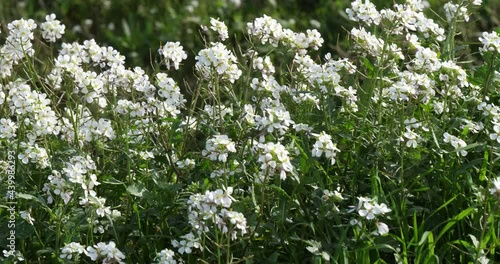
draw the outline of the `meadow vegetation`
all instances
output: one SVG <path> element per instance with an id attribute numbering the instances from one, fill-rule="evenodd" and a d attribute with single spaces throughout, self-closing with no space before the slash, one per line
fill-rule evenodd
<path id="1" fill-rule="evenodd" d="M 121 43 L 146 42 L 139 54 L 150 54 L 146 64 L 141 55 L 125 57 L 118 49 L 92 38 L 90 29 L 72 30 L 50 12 L 40 22 L 24 16 L 2 24 L 0 36 L 0 219 L 0 259 L 6 263 L 434 263 L 493 263 L 500 259 L 497 246 L 500 187 L 500 108 L 499 99 L 500 35 L 491 28 L 473 35 L 480 26 L 472 23 L 484 11 L 481 0 L 459 0 L 436 5 L 420 0 L 409 0 L 378 6 L 366 0 L 355 0 L 344 9 L 345 18 L 351 22 L 341 43 L 321 33 L 321 22 L 315 20 L 301 29 L 265 14 L 249 19 L 238 1 L 219 1 L 211 7 L 221 12 L 218 16 L 198 17 L 191 32 L 166 23 L 170 33 L 157 43 L 133 34 L 129 23 L 122 23 L 124 34 L 113 34 L 107 39 Z M 181 12 L 166 5 L 162 10 Z M 87 31 L 86 39 L 74 38 Z M 144 35 L 157 31 L 144 29 Z"/>

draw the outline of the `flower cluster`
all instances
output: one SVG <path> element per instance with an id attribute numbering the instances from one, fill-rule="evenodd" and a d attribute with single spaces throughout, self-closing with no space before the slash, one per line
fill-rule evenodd
<path id="1" fill-rule="evenodd" d="M 33 45 L 31 41 L 34 39 L 34 35 L 33 31 L 37 26 L 34 20 L 30 19 L 29 20 L 19 19 L 21 20 L 16 20 L 8 24 L 7 26 L 9 34 L 4 45 L 0 49 L 0 54 L 2 54 L 1 73 L 2 78 L 10 76 L 13 65 L 17 64 L 21 60 L 26 56 L 30 57 L 34 55 L 35 50 L 33 49 Z"/>
<path id="2" fill-rule="evenodd" d="M 356 211 L 362 219 L 365 219 L 370 221 L 379 218 L 388 213 L 392 211 L 392 210 L 388 208 L 386 204 L 382 203 L 380 204 L 370 198 L 362 197 L 358 197 L 358 202 L 357 206 L 349 206 L 351 207 L 350 211 Z M 387 224 L 377 221 L 376 223 L 377 231 L 372 232 L 373 235 L 386 235 L 389 231 Z M 356 220 L 352 220 L 350 224 L 357 225 L 361 225 L 362 223 Z"/>
<path id="3" fill-rule="evenodd" d="M 195 58 L 197 61 L 195 66 L 198 73 L 204 78 L 209 79 L 210 77 L 214 77 L 219 76 L 222 80 L 226 80 L 233 83 L 241 76 L 242 72 L 237 66 L 237 59 L 230 50 L 228 50 L 224 44 L 220 43 L 212 43 L 212 46 L 206 49 L 201 50 Z"/>
<path id="4" fill-rule="evenodd" d="M 0 118 L 0 139 L 11 139 L 16 137 L 16 132 L 17 128 L 18 128 L 16 123 L 9 119 L 2 118 L 1 120 Z"/>
<path id="5" fill-rule="evenodd" d="M 361 27 L 360 29 L 356 28 L 353 28 L 350 33 L 352 38 L 356 42 L 357 46 L 368 53 L 372 56 L 376 58 L 381 58 L 384 56 L 390 55 L 392 57 L 400 59 L 404 59 L 404 56 L 400 48 L 394 43 L 392 43 L 385 48 L 385 42 L 383 39 L 379 38 L 366 30 L 365 28 Z"/>
<path id="6" fill-rule="evenodd" d="M 219 37 L 222 41 L 226 40 L 229 36 L 228 35 L 228 29 L 224 22 L 214 18 L 210 18 L 211 29 L 218 33 Z"/>
<path id="7" fill-rule="evenodd" d="M 197 248 L 201 250 L 203 250 L 203 248 L 199 242 L 200 238 L 195 236 L 192 232 L 182 236 L 179 238 L 183 238 L 179 241 L 175 240 L 172 241 L 172 246 L 178 248 L 178 252 L 181 254 L 191 254 L 193 248 Z"/>
<path id="8" fill-rule="evenodd" d="M 72 242 L 70 243 L 65 245 L 61 250 L 61 254 L 60 254 L 59 258 L 63 259 L 67 259 L 70 260 L 80 255 L 85 252 L 86 252 L 85 247 L 80 244 L 81 243 Z"/>
<path id="9" fill-rule="evenodd" d="M 97 245 L 89 246 L 86 249 L 85 254 L 93 261 L 100 259 L 102 259 L 102 263 L 117 263 L 124 264 L 125 255 L 117 248 L 115 243 L 112 241 L 107 244 L 103 242 L 99 242 Z"/>
<path id="10" fill-rule="evenodd" d="M 43 169 L 49 167 L 49 157 L 46 149 L 40 146 L 32 141 L 25 142 L 21 140 L 20 145 L 21 152 L 20 152 L 17 157 L 22 163 L 27 164 L 31 162 L 37 165 L 38 167 Z"/>
<path id="11" fill-rule="evenodd" d="M 302 33 L 296 33 L 289 29 L 283 29 L 282 25 L 276 20 L 266 15 L 262 16 L 264 17 L 257 18 L 252 22 L 247 23 L 248 34 L 258 39 L 263 44 L 269 43 L 276 47 L 281 43 L 303 54 L 305 53 L 307 48 L 311 48 L 315 50 L 319 49 L 324 41 L 318 31 L 314 29 L 306 31 L 306 34 Z"/>
<path id="12" fill-rule="evenodd" d="M 231 196 L 233 192 L 233 187 L 229 187 L 222 189 L 218 189 L 214 191 L 206 191 L 205 194 L 194 194 L 190 196 L 188 203 L 189 222 L 196 234 L 200 235 L 209 232 L 212 227 L 218 228 L 224 234 L 228 234 L 233 241 L 237 238 L 238 232 L 243 236 L 247 233 L 247 228 L 246 219 L 243 214 L 231 210 L 231 206 L 235 199 Z M 200 247 L 199 238 L 192 233 L 181 236 L 182 240 L 173 240 L 172 245 L 177 248 L 180 254 L 186 253 L 189 254 L 192 252 L 192 248 L 204 249 Z"/>
<path id="13" fill-rule="evenodd" d="M 172 64 L 177 71 L 178 69 L 180 64 L 183 60 L 187 59 L 187 55 L 184 51 L 182 46 L 181 46 L 179 42 L 166 42 L 158 51 L 163 57 L 165 59 L 165 63 L 167 67 L 169 70 Z"/>
<path id="14" fill-rule="evenodd" d="M 267 143 L 260 143 L 256 146 L 260 149 L 260 153 L 258 157 L 258 161 L 260 164 L 260 169 L 261 173 L 265 178 L 268 175 L 273 175 L 276 171 L 279 173 L 280 179 L 285 180 L 288 173 L 292 172 L 293 166 L 290 161 L 289 153 L 281 143 L 274 143 L 271 142 Z"/>
<path id="15" fill-rule="evenodd" d="M 320 157 L 324 154 L 326 158 L 331 160 L 330 161 L 331 165 L 335 165 L 335 160 L 336 154 L 340 151 L 332 141 L 332 137 L 324 132 L 324 131 L 319 134 L 317 134 L 313 133 L 312 135 L 317 138 L 317 140 L 313 146 L 312 152 L 312 156 L 315 157 Z"/>
<path id="16" fill-rule="evenodd" d="M 162 250 L 158 253 L 157 254 L 154 260 L 155 262 L 153 263 L 158 264 L 176 264 L 178 263 L 176 259 L 174 258 L 174 254 L 175 254 L 172 250 L 168 249 L 163 249 L 165 250 Z"/>
<path id="17" fill-rule="evenodd" d="M 95 119 L 88 108 L 81 108 L 76 111 L 66 108 L 68 118 L 64 117 L 62 119 L 62 137 L 70 142 L 78 142 L 79 146 L 87 142 L 91 142 L 98 139 L 101 140 L 111 140 L 116 137 L 114 129 L 112 127 L 112 121 L 108 119 L 104 118 Z M 74 130 L 76 125 L 77 131 Z"/>
<path id="18" fill-rule="evenodd" d="M 180 110 L 184 107 L 185 100 L 182 94 L 178 85 L 173 79 L 168 77 L 166 73 L 159 73 L 156 75 L 158 90 L 158 94 L 162 99 L 161 101 L 159 100 L 156 108 L 158 113 L 168 113 L 174 117 L 180 114 Z M 163 117 L 166 114 L 162 114 Z"/>
<path id="19" fill-rule="evenodd" d="M 463 140 L 446 132 L 443 135 L 445 144 L 446 143 L 450 143 L 457 151 L 457 155 L 465 156 L 469 153 L 467 151 L 462 148 L 465 148 L 467 145 L 467 143 Z"/>
<path id="20" fill-rule="evenodd" d="M 267 133 L 272 133 L 275 131 L 277 131 L 279 135 L 284 135 L 286 131 L 290 128 L 290 126 L 294 124 L 294 122 L 291 118 L 290 113 L 281 105 L 265 108 L 264 107 L 264 112 L 262 116 L 258 115 L 254 116 L 255 121 L 255 125 L 259 131 L 263 131 Z"/>
<path id="21" fill-rule="evenodd" d="M 483 47 L 479 49 L 482 52 L 491 51 L 495 51 L 500 54 L 500 37 L 497 32 L 490 32 L 492 33 L 487 32 L 483 32 L 481 38 L 480 36 L 479 40 L 483 45 Z"/>
<path id="22" fill-rule="evenodd" d="M 60 24 L 60 21 L 56 20 L 56 16 L 55 14 L 51 14 L 46 16 L 46 22 L 45 22 L 41 24 L 42 36 L 46 41 L 51 42 L 56 42 L 56 40 L 61 38 L 65 31 L 65 25 Z"/>
<path id="23" fill-rule="evenodd" d="M 205 149 L 202 153 L 203 156 L 207 156 L 211 160 L 226 162 L 229 152 L 236 153 L 235 143 L 230 139 L 229 139 L 227 135 L 215 135 L 214 137 L 207 140 Z"/>
<path id="24" fill-rule="evenodd" d="M 43 190 L 47 193 L 47 201 L 50 205 L 54 200 L 53 194 L 59 195 L 63 199 L 65 204 L 69 203 L 75 188 L 81 188 L 89 192 L 89 194 L 95 194 L 92 187 L 99 185 L 99 182 L 97 182 L 96 175 L 91 173 L 97 169 L 94 162 L 90 157 L 74 156 L 64 165 L 66 165 L 61 171 L 53 170 L 51 175 L 48 178 L 50 183 L 46 183 Z"/>
<path id="25" fill-rule="evenodd" d="M 346 9 L 346 12 L 352 21 L 360 21 L 365 23 L 368 25 L 374 24 L 377 25 L 381 22 L 381 14 L 377 11 L 376 7 L 372 2 L 360 0 L 356 0 L 351 3 L 352 8 Z"/>
<path id="26" fill-rule="evenodd" d="M 67 244 L 61 249 L 61 253 L 59 258 L 69 260 L 74 259 L 83 253 L 87 256 L 93 261 L 101 260 L 101 263 L 117 263 L 124 264 L 125 255 L 117 248 L 115 243 L 112 241 L 108 243 L 100 242 L 96 245 L 85 247 L 79 243 L 73 242 Z"/>
<path id="27" fill-rule="evenodd" d="M 46 135 L 58 135 L 61 128 L 56 114 L 50 106 L 51 102 L 45 93 L 40 93 L 33 89 L 22 79 L 16 79 L 16 80 L 5 85 L 9 92 L 7 97 L 7 101 L 12 115 L 24 116 L 24 127 L 28 126 L 29 130 L 30 138 L 34 140 L 38 137 Z"/>

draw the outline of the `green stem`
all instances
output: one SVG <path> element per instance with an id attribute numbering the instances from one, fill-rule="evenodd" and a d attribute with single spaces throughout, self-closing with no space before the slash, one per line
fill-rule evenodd
<path id="1" fill-rule="evenodd" d="M 491 56 L 489 61 L 488 64 L 489 64 L 487 76 L 486 76 L 483 89 L 483 102 L 486 97 L 493 81 L 494 72 L 495 72 L 494 68 L 494 63 L 495 57 L 493 53 L 491 53 L 490 56 Z"/>
<path id="2" fill-rule="evenodd" d="M 479 263 L 479 258 L 481 250 L 483 249 L 482 244 L 483 239 L 484 239 L 488 223 L 489 218 L 487 210 L 488 208 L 488 188 L 485 188 L 485 193 L 483 203 L 483 217 L 482 215 L 483 222 L 479 239 L 479 244 L 476 250 L 475 258 L 474 262 L 475 264 Z M 489 156 L 490 160 L 489 162 L 490 166 L 489 170 L 489 174 L 487 178 L 487 186 L 490 186 L 491 182 L 491 178 L 493 173 L 494 160 L 493 162 L 493 146 L 494 142 L 493 140 L 490 146 L 490 152 Z"/>

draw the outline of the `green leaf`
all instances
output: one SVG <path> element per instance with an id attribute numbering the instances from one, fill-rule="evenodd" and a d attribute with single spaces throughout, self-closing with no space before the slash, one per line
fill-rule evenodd
<path id="1" fill-rule="evenodd" d="M 147 191 L 144 185 L 145 184 L 139 183 L 137 184 L 133 184 L 127 187 L 127 191 L 132 195 L 138 197 L 142 197 L 144 192 Z"/>
<path id="2" fill-rule="evenodd" d="M 49 255 L 55 251 L 52 248 L 48 247 L 42 250 L 38 250 L 36 253 L 37 256 L 48 255 Z"/>
<path id="3" fill-rule="evenodd" d="M 364 57 L 360 57 L 360 59 L 363 63 L 365 67 L 370 71 L 368 72 L 372 72 L 374 71 L 374 67 L 368 59 Z"/>
<path id="4" fill-rule="evenodd" d="M 418 244 L 418 246 L 421 246 L 427 239 L 430 234 L 432 237 L 432 232 L 430 231 L 425 231 L 420 240 Z"/>
<path id="5" fill-rule="evenodd" d="M 268 188 L 270 188 L 277 191 L 279 193 L 284 197 L 285 197 L 289 200 L 292 201 L 292 198 L 280 187 L 273 184 L 268 186 L 270 187 Z"/>
<path id="6" fill-rule="evenodd" d="M 480 171 L 479 175 L 479 179 L 480 181 L 484 181 L 486 180 L 486 176 L 488 169 L 487 169 L 489 162 L 489 152 L 487 149 L 484 151 L 483 160 Z"/>
<path id="7" fill-rule="evenodd" d="M 125 19 L 122 19 L 121 21 L 124 34 L 127 38 L 130 38 L 131 34 L 131 31 L 129 25 Z"/>
<path id="8" fill-rule="evenodd" d="M 438 235 L 436 239 L 436 242 L 452 227 L 461 220 L 474 212 L 474 208 L 467 208 L 451 219 L 448 222 Z"/>
<path id="9" fill-rule="evenodd" d="M 110 178 L 107 180 L 101 182 L 105 184 L 116 185 L 124 185 L 125 183 L 121 181 L 116 179 L 117 178 Z"/>
<path id="10" fill-rule="evenodd" d="M 28 200 L 34 200 L 38 201 L 37 197 L 34 196 L 30 194 L 18 193 L 16 195 L 17 198 Z"/>

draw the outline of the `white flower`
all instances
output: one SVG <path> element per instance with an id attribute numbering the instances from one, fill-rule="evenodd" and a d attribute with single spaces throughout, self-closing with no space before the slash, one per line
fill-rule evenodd
<path id="1" fill-rule="evenodd" d="M 180 44 L 180 42 L 167 42 L 166 44 L 159 49 L 159 53 L 164 57 L 166 66 L 169 70 L 172 63 L 177 71 L 181 62 L 187 58 L 187 54 L 184 52 L 183 48 Z"/>
<path id="2" fill-rule="evenodd" d="M 420 136 L 413 131 L 407 127 L 406 129 L 407 129 L 405 133 L 403 134 L 406 139 L 407 139 L 406 144 L 407 147 L 417 148 L 417 142 L 420 137 Z"/>
<path id="3" fill-rule="evenodd" d="M 493 51 L 500 52 L 500 36 L 494 31 L 490 33 L 486 32 L 482 32 L 482 37 L 479 37 L 479 41 L 483 44 L 483 48 L 479 48 L 480 52 Z"/>
<path id="4" fill-rule="evenodd" d="M 312 152 L 312 156 L 315 157 L 321 157 L 324 152 L 325 156 L 325 157 L 331 160 L 331 165 L 335 165 L 335 160 L 336 154 L 340 151 L 332 141 L 330 136 L 323 131 L 319 134 L 311 134 L 317 138 L 317 140 L 313 146 Z"/>
<path id="5" fill-rule="evenodd" d="M 9 257 L 13 257 L 14 259 L 14 263 L 17 263 L 17 261 L 22 262 L 25 260 L 23 255 L 22 254 L 19 250 L 3 250 L 4 257 L 9 258 Z"/>
<path id="6" fill-rule="evenodd" d="M 340 191 L 340 187 L 336 187 L 338 188 L 332 192 L 333 191 L 327 190 L 328 189 L 323 190 L 323 194 L 322 198 L 325 202 L 326 201 L 331 198 L 333 198 L 334 201 L 340 201 L 344 200 L 344 199 L 341 192 Z"/>
<path id="7" fill-rule="evenodd" d="M 80 255 L 81 254 L 85 252 L 85 248 L 80 243 L 72 242 L 68 244 L 67 244 L 62 248 L 61 249 L 61 253 L 59 257 L 63 259 L 65 259 L 65 258 L 69 260 L 72 259 L 74 254 Z"/>
<path id="8" fill-rule="evenodd" d="M 171 242 L 173 246 L 178 248 L 178 252 L 181 254 L 185 254 L 184 253 L 188 254 L 192 253 L 192 248 L 198 248 L 202 250 L 201 245 L 198 241 L 199 241 L 199 238 L 195 237 L 193 233 L 188 233 L 188 234 L 181 236 L 182 240 L 179 241 L 175 240 Z"/>
<path id="9" fill-rule="evenodd" d="M 86 255 L 92 259 L 90 260 L 96 261 L 100 255 L 100 251 L 98 251 L 98 248 L 99 244 L 103 244 L 101 241 L 98 245 L 93 247 L 89 246 L 87 248 L 85 252 Z"/>
<path id="10" fill-rule="evenodd" d="M 208 156 L 210 160 L 217 160 L 222 162 L 226 162 L 229 152 L 236 153 L 235 143 L 230 139 L 229 139 L 227 135 L 215 135 L 214 137 L 207 140 L 205 150 L 202 151 L 202 155 Z"/>
<path id="11" fill-rule="evenodd" d="M 232 83 L 233 83 L 241 76 L 242 72 L 237 66 L 237 59 L 230 50 L 229 50 L 221 43 L 212 43 L 212 46 L 209 48 L 201 50 L 195 58 L 197 61 L 195 66 L 198 73 L 199 73 L 205 78 L 215 77 L 219 78 L 219 77 L 223 80 L 227 80 Z"/>
<path id="12" fill-rule="evenodd" d="M 180 160 L 176 162 L 176 164 L 179 168 L 183 168 L 192 169 L 196 165 L 195 160 L 187 158 L 188 159 L 182 160 Z"/>
<path id="13" fill-rule="evenodd" d="M 88 246 L 85 254 L 89 257 L 94 261 L 98 259 L 103 258 L 102 263 L 125 263 L 121 260 L 125 259 L 125 255 L 118 249 L 116 248 L 116 244 L 112 241 L 107 244 L 103 242 L 100 242 L 96 245 L 92 246 Z"/>
<path id="14" fill-rule="evenodd" d="M 491 140 L 496 140 L 499 144 L 500 142 L 500 123 L 492 123 L 494 124 L 493 127 L 494 133 L 491 133 L 489 136 Z M 0 127 L 1 129 L 1 125 Z M 0 136 L 1 138 L 1 134 Z"/>
<path id="15" fill-rule="evenodd" d="M 266 15 L 262 16 L 264 17 L 257 18 L 252 22 L 247 23 L 248 33 L 251 36 L 253 36 L 260 40 L 262 44 L 266 44 L 268 42 L 274 46 L 277 47 L 279 43 L 284 36 L 282 25 L 276 20 Z"/>
<path id="16" fill-rule="evenodd" d="M 450 143 L 455 149 L 458 149 L 465 148 L 467 145 L 465 141 L 455 136 L 448 134 L 450 133 L 445 132 L 443 135 L 445 144 L 446 143 Z M 457 155 L 466 156 L 468 152 L 465 150 L 459 150 L 461 151 L 457 152 Z"/>
<path id="17" fill-rule="evenodd" d="M 35 220 L 31 215 L 29 211 L 21 211 L 19 212 L 21 217 L 21 218 L 25 220 L 31 225 L 33 225 L 33 223 Z"/>
<path id="18" fill-rule="evenodd" d="M 359 210 L 358 209 L 358 214 L 362 217 L 367 218 L 365 219 L 371 220 L 375 218 L 375 214 L 373 211 L 374 208 L 372 204 L 367 202 L 365 203 L 363 203 L 363 207 Z"/>
<path id="19" fill-rule="evenodd" d="M 0 120 L 0 138 L 6 139 L 10 139 L 9 140 L 16 137 L 17 124 L 15 123 L 10 119 L 7 119 L 3 118 L 1 119 Z"/>
<path id="20" fill-rule="evenodd" d="M 177 262 L 174 258 L 174 254 L 175 254 L 172 250 L 168 249 L 164 249 L 158 253 L 157 254 L 154 260 L 155 262 L 155 264 L 177 264 Z"/>
<path id="21" fill-rule="evenodd" d="M 354 208 L 349 211 L 357 210 L 360 216 L 369 220 L 375 219 L 378 215 L 383 215 L 392 211 L 392 210 L 388 208 L 386 204 L 382 203 L 383 204 L 379 204 L 371 199 L 362 197 L 358 197 L 359 202 L 357 207 Z"/>
<path id="22" fill-rule="evenodd" d="M 469 16 L 467 13 L 467 8 L 464 6 L 459 6 L 458 4 L 454 4 L 451 2 L 447 2 L 444 6 L 446 17 L 448 22 L 451 22 L 454 18 L 459 19 L 463 18 L 466 22 L 467 21 L 469 20 Z"/>
<path id="23" fill-rule="evenodd" d="M 6 96 L 2 89 L 3 87 L 4 86 L 0 85 L 0 105 L 2 105 L 5 101 Z M 2 64 L 2 60 L 0 60 L 0 67 L 1 69 L 3 65 Z M 2 71 L 3 70 L 0 70 L 0 74 Z"/>
<path id="24" fill-rule="evenodd" d="M 269 56 L 264 57 L 266 58 L 259 57 L 255 57 L 253 60 L 253 69 L 257 69 L 261 71 L 264 76 L 272 76 L 275 72 L 275 68 Z"/>
<path id="25" fill-rule="evenodd" d="M 106 257 L 103 261 L 103 263 L 117 263 L 115 262 L 124 263 L 120 261 L 124 259 L 125 259 L 125 255 L 117 248 L 116 247 L 115 243 L 111 241 L 107 246 L 107 252 Z"/>
<path id="26" fill-rule="evenodd" d="M 54 42 L 58 39 L 61 38 L 65 31 L 65 25 L 60 24 L 60 21 L 56 20 L 56 16 L 55 14 L 51 14 L 46 16 L 46 22 L 42 23 L 41 26 L 42 33 L 42 37 L 49 42 Z"/>
<path id="27" fill-rule="evenodd" d="M 499 195 L 500 193 L 500 177 L 498 177 L 492 182 L 493 186 L 494 187 L 490 188 L 490 193 L 492 194 Z"/>
<path id="28" fill-rule="evenodd" d="M 293 166 L 290 161 L 289 153 L 281 143 L 274 143 L 270 142 L 265 144 L 260 143 L 258 146 L 262 151 L 258 158 L 258 162 L 262 164 L 260 168 L 263 173 L 268 171 L 272 173 L 279 169 L 280 179 L 285 180 L 286 178 L 287 172 L 291 172 L 293 170 Z"/>
<path id="29" fill-rule="evenodd" d="M 389 230 L 389 229 L 388 225 L 382 222 L 376 222 L 377 230 L 377 235 L 381 235 L 382 236 L 388 234 Z"/>
<path id="30" fill-rule="evenodd" d="M 219 34 L 219 38 L 223 41 L 228 38 L 228 29 L 224 22 L 222 20 L 222 22 L 217 19 L 213 18 L 210 18 L 210 24 L 212 25 L 210 28 Z"/>
<path id="31" fill-rule="evenodd" d="M 346 8 L 346 12 L 348 15 L 350 20 L 355 21 L 361 21 L 369 25 L 373 24 L 378 25 L 381 21 L 381 17 L 380 13 L 376 10 L 376 6 L 368 0 L 356 0 L 350 3 L 352 8 Z"/>

